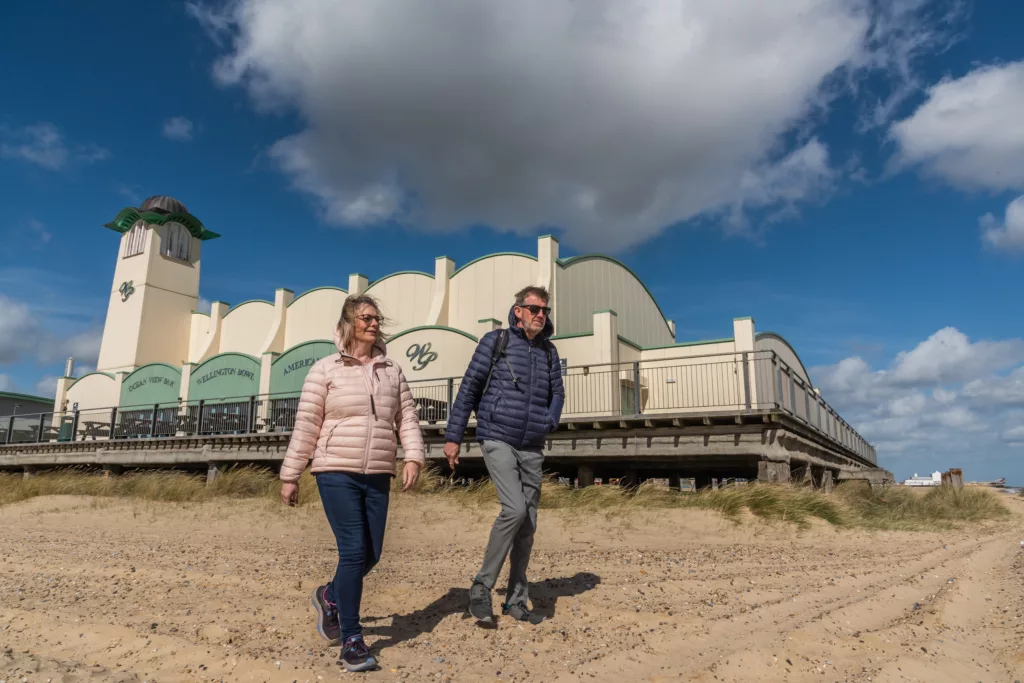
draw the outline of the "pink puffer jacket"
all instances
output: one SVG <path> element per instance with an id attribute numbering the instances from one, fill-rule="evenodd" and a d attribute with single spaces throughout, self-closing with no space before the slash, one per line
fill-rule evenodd
<path id="1" fill-rule="evenodd" d="M 424 463 L 424 445 L 413 397 L 401 368 L 387 357 L 386 347 L 382 342 L 375 345 L 373 362 L 366 366 L 342 351 L 337 331 L 334 339 L 340 353 L 321 359 L 311 367 L 306 377 L 299 400 L 294 428 L 280 472 L 280 479 L 287 482 L 296 482 L 312 456 L 312 473 L 336 471 L 369 474 L 395 474 L 397 450 L 396 425 L 406 460 Z"/>

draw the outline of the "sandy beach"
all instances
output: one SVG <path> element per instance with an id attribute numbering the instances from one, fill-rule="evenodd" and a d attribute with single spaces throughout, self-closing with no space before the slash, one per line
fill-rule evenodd
<path id="1" fill-rule="evenodd" d="M 472 508 L 429 495 L 394 495 L 383 561 L 367 580 L 363 608 L 364 633 L 383 664 L 366 681 L 734 681 L 1011 682 L 1024 678 L 1024 553 L 1020 520 L 942 533 L 839 531 L 822 522 L 803 530 L 746 519 L 737 524 L 708 511 L 674 510 L 597 515 L 543 509 L 531 569 L 533 606 L 549 618 L 536 628 L 502 618 L 497 630 L 482 630 L 464 616 L 468 585 L 478 565 L 496 507 Z M 330 577 L 335 559 L 334 541 L 319 505 L 285 510 L 258 499 L 187 504 L 47 496 L 0 508 L 0 680 L 41 682 L 116 681 L 307 681 L 358 680 L 335 663 L 339 649 L 326 646 L 314 630 L 309 591 Z M 1024 512 L 1024 502 L 1004 496 L 1016 512 Z"/>

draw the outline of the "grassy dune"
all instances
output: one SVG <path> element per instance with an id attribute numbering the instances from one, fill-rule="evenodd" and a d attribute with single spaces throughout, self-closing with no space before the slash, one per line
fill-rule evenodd
<path id="1" fill-rule="evenodd" d="M 922 492 L 892 486 L 876 494 L 866 484 L 854 482 L 840 484 L 830 496 L 806 487 L 749 484 L 685 494 L 649 484 L 629 491 L 612 485 L 572 489 L 548 479 L 542 487 L 541 507 L 579 512 L 622 512 L 660 508 L 693 508 L 711 510 L 736 520 L 746 513 L 771 522 L 789 522 L 803 527 L 816 519 L 841 527 L 887 530 L 933 530 L 1008 518 L 1012 515 L 994 493 L 984 488 L 935 488 Z M 0 474 L 0 506 L 39 496 L 62 495 L 133 498 L 169 502 L 197 502 L 226 498 L 262 498 L 272 502 L 278 499 L 280 483 L 272 472 L 259 468 L 243 467 L 227 470 L 208 487 L 205 475 L 168 471 L 133 472 L 108 479 L 94 472 L 73 469 L 40 473 L 25 480 L 20 474 Z M 429 469 L 418 481 L 416 494 L 443 496 L 459 504 L 470 506 L 494 505 L 497 499 L 492 485 L 486 479 L 469 486 L 454 486 L 437 472 Z M 300 506 L 320 502 L 315 482 L 307 470 L 300 482 Z M 399 490 L 400 478 L 393 479 L 393 490 Z"/>

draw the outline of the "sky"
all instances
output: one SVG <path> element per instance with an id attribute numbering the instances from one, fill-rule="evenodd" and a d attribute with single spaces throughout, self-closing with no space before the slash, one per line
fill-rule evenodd
<path id="1" fill-rule="evenodd" d="M 794 344 L 820 393 L 878 450 L 879 462 L 900 478 L 960 466 L 968 479 L 1024 483 L 1024 117 L 1023 2 L 934 0 L 519 0 L 346 0 L 253 0 L 85 4 L 41 0 L 7 6 L 0 27 L 0 238 L 0 389 L 51 396 L 68 354 L 82 371 L 96 362 L 118 237 L 101 225 L 154 193 L 173 195 L 222 238 L 204 244 L 201 296 L 205 302 L 272 298 L 275 287 L 345 286 L 352 271 L 374 278 L 402 269 L 432 271 L 434 256 L 447 255 L 460 264 L 496 250 L 535 253 L 538 234 L 558 235 L 563 256 L 600 251 L 624 260 L 648 285 L 683 342 L 731 336 L 733 317 L 753 316 L 758 331 L 775 331 Z"/>

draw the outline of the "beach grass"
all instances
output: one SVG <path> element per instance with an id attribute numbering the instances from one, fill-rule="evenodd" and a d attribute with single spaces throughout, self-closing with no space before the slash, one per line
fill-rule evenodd
<path id="1" fill-rule="evenodd" d="M 959 489 L 939 487 L 921 491 L 889 486 L 876 493 L 865 482 L 842 482 L 830 495 L 807 486 L 742 484 L 691 492 L 679 492 L 648 482 L 634 489 L 608 485 L 574 489 L 547 478 L 542 485 L 540 507 L 580 513 L 620 513 L 677 508 L 710 510 L 737 521 L 748 515 L 770 522 L 786 522 L 805 527 L 817 519 L 838 527 L 883 530 L 938 530 L 1010 518 L 1012 514 L 993 492 L 976 486 Z M 138 499 L 182 503 L 227 499 L 264 499 L 271 503 L 279 500 L 280 483 L 275 474 L 266 468 L 243 466 L 227 469 L 207 485 L 207 475 L 177 471 L 135 471 L 108 478 L 93 470 L 67 469 L 38 472 L 25 479 L 21 474 L 0 474 L 0 506 L 42 496 L 64 495 Z M 462 486 L 444 477 L 437 469 L 428 468 L 421 476 L 413 493 L 438 496 L 464 506 L 495 506 L 498 500 L 491 481 L 484 479 Z M 307 469 L 300 480 L 299 507 L 320 502 L 315 480 Z M 397 493 L 402 485 L 400 476 L 393 480 L 392 489 Z"/>

